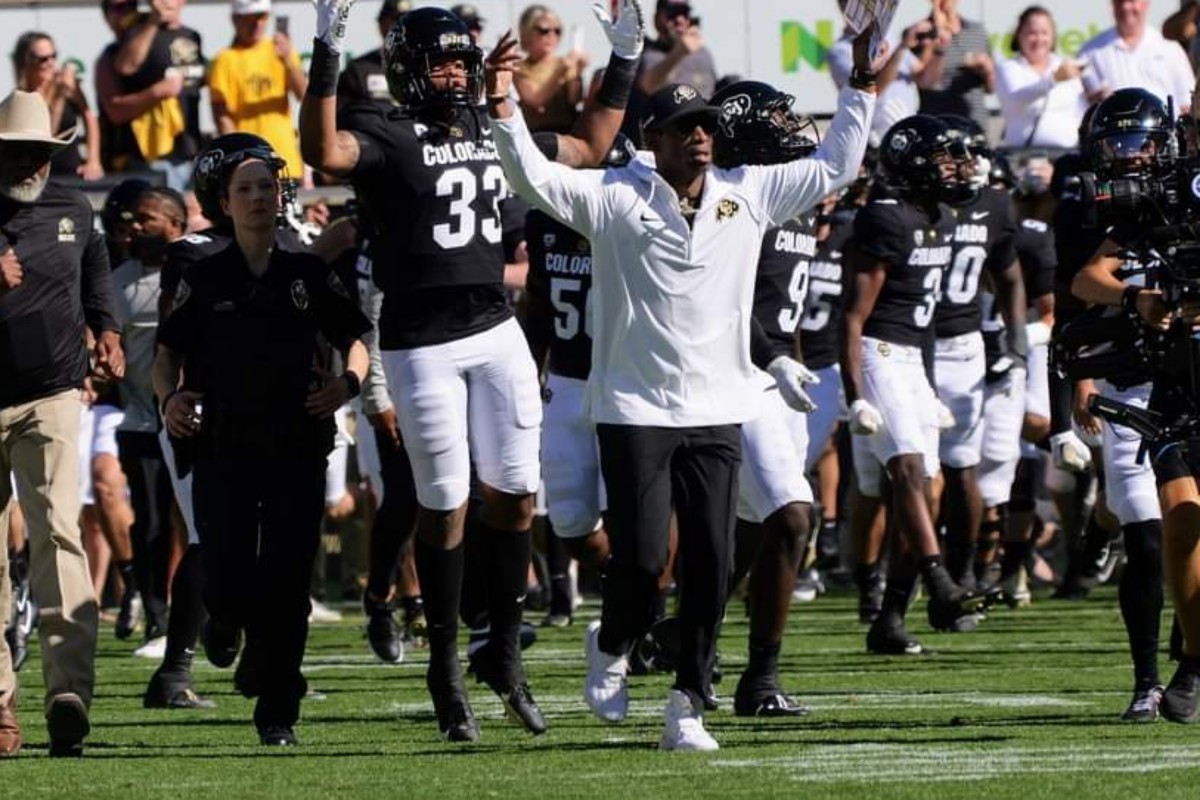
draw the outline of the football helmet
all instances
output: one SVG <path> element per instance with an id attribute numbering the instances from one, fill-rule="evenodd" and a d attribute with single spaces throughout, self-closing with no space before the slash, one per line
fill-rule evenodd
<path id="1" fill-rule="evenodd" d="M 193 170 L 193 188 L 203 215 L 215 224 L 228 219 L 221 207 L 221 202 L 229 176 L 238 165 L 249 159 L 263 160 L 277 175 L 285 170 L 286 162 L 277 154 L 266 140 L 253 134 L 237 132 L 215 138 L 196 157 Z"/>
<path id="2" fill-rule="evenodd" d="M 913 115 L 898 122 L 884 135 L 880 148 L 880 161 L 886 184 L 903 192 L 940 197 L 945 195 L 946 183 L 939 164 L 945 161 L 956 161 L 964 155 L 965 149 L 961 139 L 955 137 L 949 126 L 941 119 L 928 115 Z"/>
<path id="3" fill-rule="evenodd" d="M 455 14 L 442 8 L 424 7 L 406 13 L 393 25 L 384 42 L 383 55 L 385 73 L 391 95 L 401 105 L 414 110 L 433 106 L 470 106 L 480 102 L 484 84 L 483 52 L 474 42 L 467 24 Z M 454 88 L 436 89 L 429 75 L 436 59 L 461 59 L 467 68 L 467 86 L 463 89 Z"/>
<path id="4" fill-rule="evenodd" d="M 1122 175 L 1148 171 L 1172 155 L 1175 143 L 1172 139 L 1175 129 L 1171 115 L 1163 101 L 1153 94 L 1143 89 L 1130 88 L 1117 91 L 1098 105 L 1088 122 L 1083 145 L 1083 152 L 1096 170 L 1111 175 Z"/>
<path id="5" fill-rule="evenodd" d="M 714 146 L 714 161 L 719 167 L 728 168 L 746 165 L 760 165 L 784 163 L 808 156 L 818 147 L 820 138 L 815 122 L 809 117 L 802 117 L 791 109 L 795 98 L 763 82 L 743 80 L 724 87 L 712 97 L 710 104 L 720 110 Z"/>

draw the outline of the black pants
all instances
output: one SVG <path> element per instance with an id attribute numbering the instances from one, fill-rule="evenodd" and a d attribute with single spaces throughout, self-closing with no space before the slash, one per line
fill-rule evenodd
<path id="1" fill-rule="evenodd" d="M 398 578 L 398 564 L 406 545 L 410 547 L 418 506 L 414 479 L 409 459 L 405 450 L 396 448 L 385 434 L 377 433 L 375 439 L 380 462 L 380 470 L 383 487 L 383 500 L 376 514 L 370 534 L 370 542 L 367 590 L 377 599 L 386 598 Z"/>
<path id="2" fill-rule="evenodd" d="M 121 431 L 117 434 L 121 465 L 129 483 L 131 503 L 135 517 L 130 533 L 136 579 L 143 603 L 147 634 L 165 635 L 167 631 L 168 594 L 167 577 L 169 571 L 171 511 L 174 497 L 169 475 L 157 434 Z"/>
<path id="3" fill-rule="evenodd" d="M 298 718 L 300 701 L 308 689 L 300 670 L 308 631 L 310 577 L 319 542 L 324 508 L 325 455 L 309 455 L 305 457 L 276 458 L 251 456 L 197 460 L 194 471 L 194 507 L 206 578 L 203 600 L 213 620 L 245 629 L 247 645 L 255 648 L 262 689 L 254 715 L 256 726 L 293 725 Z"/>
<path id="4" fill-rule="evenodd" d="M 741 432 L 737 425 L 677 429 L 603 424 L 597 426 L 601 463 L 608 496 L 607 518 L 611 551 L 604 588 L 600 648 L 609 654 L 628 652 L 653 624 L 659 577 L 667 563 L 670 516 L 674 507 L 680 529 L 677 568 L 681 586 L 680 617 L 680 649 L 675 688 L 688 692 L 697 708 L 709 686 L 719 623 L 723 615 L 728 586 L 736 509 L 738 468 L 741 460 Z"/>

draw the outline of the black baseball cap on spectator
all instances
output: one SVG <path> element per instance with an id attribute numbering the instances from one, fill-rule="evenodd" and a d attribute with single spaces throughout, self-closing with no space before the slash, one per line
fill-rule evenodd
<path id="1" fill-rule="evenodd" d="M 477 7 L 471 4 L 459 4 L 452 7 L 450 10 L 464 21 L 470 30 L 482 30 L 485 21 L 480 15 Z"/>
<path id="2" fill-rule="evenodd" d="M 720 113 L 718 108 L 709 104 L 697 89 L 687 84 L 668 84 L 648 98 L 646 112 L 642 120 L 642 128 L 646 131 L 658 131 L 681 127 L 682 122 L 690 122 L 688 129 L 697 124 L 711 130 L 715 130 Z"/>
<path id="3" fill-rule="evenodd" d="M 412 4 L 411 0 L 384 0 L 380 8 L 377 16 L 377 20 L 391 19 L 396 20 L 402 15 L 412 10 Z"/>
<path id="4" fill-rule="evenodd" d="M 656 12 L 665 12 L 668 18 L 673 18 L 679 16 L 692 16 L 692 10 L 688 0 L 658 0 L 656 8 Z"/>

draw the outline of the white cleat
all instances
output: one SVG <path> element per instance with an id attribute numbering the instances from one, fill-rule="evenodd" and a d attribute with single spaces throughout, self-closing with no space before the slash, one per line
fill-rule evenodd
<path id="1" fill-rule="evenodd" d="M 309 616 L 309 622 L 319 624 L 331 624 L 343 621 L 343 615 L 338 611 L 331 608 L 315 598 L 310 598 L 311 608 Z"/>
<path id="2" fill-rule="evenodd" d="M 718 742 L 705 730 L 701 715 L 696 712 L 688 695 L 684 692 L 677 690 L 670 690 L 664 711 L 665 725 L 658 749 L 666 751 L 715 751 L 719 749 Z"/>
<path id="3" fill-rule="evenodd" d="M 627 678 L 628 668 L 628 659 L 626 655 L 613 656 L 600 650 L 598 640 L 601 623 L 597 620 L 589 623 L 585 636 L 585 653 L 588 663 L 588 670 L 584 690 L 584 699 L 595 715 L 603 721 L 616 724 L 624 720 L 628 712 L 629 698 Z"/>
<path id="4" fill-rule="evenodd" d="M 165 656 L 167 640 L 167 636 L 161 636 L 149 640 L 132 652 L 135 657 L 161 661 Z"/>

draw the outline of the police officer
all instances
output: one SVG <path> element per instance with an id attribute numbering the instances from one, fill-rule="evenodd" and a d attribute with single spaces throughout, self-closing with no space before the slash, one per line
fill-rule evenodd
<path id="1" fill-rule="evenodd" d="M 220 170 L 221 204 L 232 225 L 235 240 L 229 247 L 196 263 L 181 282 L 172 315 L 160 328 L 154 380 L 169 433 L 178 440 L 187 440 L 194 464 L 194 507 L 206 572 L 205 603 L 211 616 L 205 627 L 205 652 L 214 666 L 229 667 L 237 656 L 244 631 L 248 641 L 235 683 L 245 696 L 258 698 L 254 719 L 264 745 L 295 745 L 293 727 L 307 686 L 300 672 L 310 608 L 308 588 L 323 516 L 326 455 L 334 446 L 334 411 L 358 393 L 368 358 L 360 337 L 370 328 L 343 285 L 317 257 L 276 248 L 276 220 L 280 195 L 279 174 L 284 162 L 270 149 L 253 147 L 223 152 Z M 338 377 L 331 373 L 329 346 L 343 353 L 348 369 Z"/>

